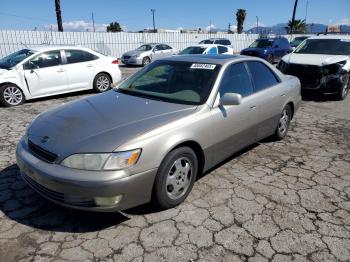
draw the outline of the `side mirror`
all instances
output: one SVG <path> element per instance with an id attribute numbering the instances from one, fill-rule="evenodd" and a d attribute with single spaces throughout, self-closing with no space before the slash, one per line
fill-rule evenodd
<path id="1" fill-rule="evenodd" d="M 240 105 L 242 100 L 242 96 L 240 94 L 234 93 L 225 93 L 220 99 L 220 105 L 224 106 L 227 105 Z"/>

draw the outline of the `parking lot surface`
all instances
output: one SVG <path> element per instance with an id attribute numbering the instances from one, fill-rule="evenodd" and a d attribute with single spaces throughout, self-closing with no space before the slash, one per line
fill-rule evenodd
<path id="1" fill-rule="evenodd" d="M 17 107 L 0 109 L 0 261 L 170 261 L 350 261 L 350 98 L 341 102 L 325 100 L 303 102 L 292 123 L 291 129 L 286 139 L 280 142 L 263 141 L 246 149 L 199 178 L 187 200 L 178 207 L 164 211 L 159 211 L 147 205 L 120 213 L 92 213 L 65 209 L 47 201 L 30 189 L 20 178 L 15 158 L 15 148 L 27 125 L 37 114 L 51 107 L 89 95 L 93 92 L 86 92 L 33 101 Z M 125 76 L 140 68 L 121 68 Z"/>

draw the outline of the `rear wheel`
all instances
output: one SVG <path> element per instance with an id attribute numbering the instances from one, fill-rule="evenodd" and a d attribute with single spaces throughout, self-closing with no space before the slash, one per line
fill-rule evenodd
<path id="1" fill-rule="evenodd" d="M 93 82 L 93 87 L 96 91 L 101 93 L 106 91 L 110 89 L 111 85 L 111 80 L 109 76 L 105 73 L 101 73 L 97 74 Z"/>
<path id="2" fill-rule="evenodd" d="M 346 73 L 348 74 L 343 74 L 341 77 L 342 83 L 343 83 L 341 87 L 336 95 L 336 99 L 339 100 L 344 100 L 346 97 L 350 88 L 350 73 Z"/>
<path id="3" fill-rule="evenodd" d="M 154 194 L 154 199 L 160 208 L 165 209 L 174 207 L 184 201 L 192 189 L 198 172 L 198 163 L 196 155 L 192 149 L 188 147 L 180 147 L 170 152 L 164 159 L 159 167 L 153 190 Z"/>
<path id="4" fill-rule="evenodd" d="M 7 107 L 16 106 L 22 104 L 25 100 L 22 90 L 16 85 L 14 84 L 5 84 L 7 85 L 0 86 L 0 102 L 3 106 Z"/>
<path id="5" fill-rule="evenodd" d="M 286 105 L 283 110 L 281 114 L 274 134 L 273 137 L 276 140 L 282 140 L 287 134 L 290 124 L 290 122 L 292 118 L 292 113 L 291 109 L 289 105 Z"/>

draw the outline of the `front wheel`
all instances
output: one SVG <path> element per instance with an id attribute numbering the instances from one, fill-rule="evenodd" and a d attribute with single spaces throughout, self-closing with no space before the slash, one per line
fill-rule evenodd
<path id="1" fill-rule="evenodd" d="M 274 63 L 274 59 L 273 55 L 269 54 L 271 55 L 268 55 L 267 60 L 270 64 L 273 64 Z"/>
<path id="2" fill-rule="evenodd" d="M 343 74 L 341 77 L 342 83 L 343 83 L 341 87 L 336 95 L 336 99 L 339 100 L 344 100 L 346 97 L 350 88 L 350 73 L 346 73 L 348 74 Z"/>
<path id="3" fill-rule="evenodd" d="M 100 73 L 98 74 L 97 74 L 93 82 L 93 87 L 95 90 L 96 91 L 100 93 L 104 92 L 110 89 L 111 87 L 111 80 L 109 76 L 105 73 Z"/>
<path id="4" fill-rule="evenodd" d="M 286 105 L 283 110 L 281 114 L 274 134 L 273 137 L 276 140 L 282 140 L 287 134 L 290 124 L 290 122 L 292 118 L 292 114 L 291 107 L 288 105 Z"/>
<path id="5" fill-rule="evenodd" d="M 160 208 L 165 209 L 171 208 L 179 204 L 184 201 L 192 189 L 198 172 L 198 161 L 196 155 L 192 149 L 188 147 L 180 147 L 170 152 L 164 159 L 159 167 L 153 190 L 154 195 L 154 199 Z"/>
<path id="6" fill-rule="evenodd" d="M 25 99 L 22 91 L 17 85 L 11 84 L 5 84 L 7 85 L 0 86 L 0 102 L 3 106 L 7 107 L 16 106 L 21 104 L 24 103 Z"/>
<path id="7" fill-rule="evenodd" d="M 150 64 L 151 61 L 149 57 L 144 57 L 142 61 L 142 65 L 145 66 L 149 64 Z"/>

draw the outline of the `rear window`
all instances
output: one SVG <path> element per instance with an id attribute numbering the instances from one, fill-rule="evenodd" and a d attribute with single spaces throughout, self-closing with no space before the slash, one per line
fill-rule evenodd
<path id="1" fill-rule="evenodd" d="M 252 62 L 247 62 L 250 72 L 252 76 L 255 88 L 255 92 L 258 92 L 262 90 L 266 89 L 279 83 L 279 81 L 273 72 L 264 64 L 260 62 L 254 61 L 250 61 Z"/>

